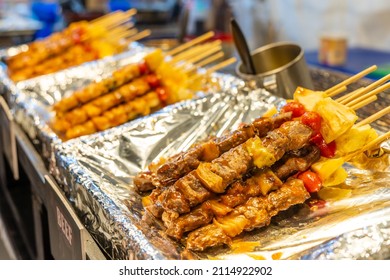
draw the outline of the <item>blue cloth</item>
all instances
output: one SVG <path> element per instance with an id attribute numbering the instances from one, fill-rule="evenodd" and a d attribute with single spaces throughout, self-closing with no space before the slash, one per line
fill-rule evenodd
<path id="1" fill-rule="evenodd" d="M 390 73 L 390 52 L 388 52 L 364 48 L 357 47 L 353 48 L 349 48 L 347 52 L 347 59 L 345 64 L 340 66 L 330 66 L 321 64 L 318 60 L 318 51 L 305 51 L 305 58 L 308 64 L 316 67 L 320 67 L 332 70 L 337 71 L 343 72 L 350 75 L 353 75 L 361 71 L 370 66 L 374 65 L 378 65 L 378 70 L 371 73 L 366 76 L 369 78 L 374 79 L 378 79 Z"/>
<path id="2" fill-rule="evenodd" d="M 124 11 L 128 10 L 132 8 L 131 1 L 129 0 L 110 0 L 108 4 L 109 10 L 112 11 L 120 10 Z"/>
<path id="3" fill-rule="evenodd" d="M 35 35 L 35 39 L 49 36 L 54 31 L 54 27 L 58 20 L 60 19 L 61 15 L 60 11 L 61 11 L 59 3 L 49 3 L 41 1 L 33 1 L 31 5 L 31 10 L 36 19 L 37 19 L 43 23 L 42 29 L 38 30 Z"/>

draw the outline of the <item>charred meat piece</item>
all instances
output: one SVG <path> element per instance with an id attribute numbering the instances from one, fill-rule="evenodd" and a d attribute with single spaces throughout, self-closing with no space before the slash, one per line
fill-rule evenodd
<path id="1" fill-rule="evenodd" d="M 153 181 L 155 176 L 151 171 L 147 171 L 145 172 L 141 172 L 134 177 L 134 184 L 139 188 L 137 189 L 139 192 L 143 192 L 151 190 L 155 188 L 154 184 L 153 186 Z"/>
<path id="2" fill-rule="evenodd" d="M 236 207 L 233 211 L 226 216 L 219 219 L 218 218 L 211 224 L 193 231 L 188 235 L 186 248 L 195 251 L 202 251 L 209 247 L 212 247 L 230 243 L 232 238 L 244 231 L 249 231 L 259 227 L 267 226 L 270 222 L 271 218 L 276 215 L 281 211 L 285 210 L 294 205 L 302 203 L 311 196 L 304 187 L 302 180 L 297 179 L 290 179 L 281 188 L 265 196 L 250 198 L 244 205 Z"/>
<path id="3" fill-rule="evenodd" d="M 200 157 L 203 153 L 203 145 L 197 145 L 196 147 L 192 148 L 187 152 L 182 153 L 171 161 L 169 161 L 161 166 L 157 171 L 157 176 L 161 184 L 161 185 L 165 186 L 169 185 L 173 183 L 184 174 L 186 174 L 193 170 L 199 165 L 200 161 Z"/>
<path id="4" fill-rule="evenodd" d="M 170 236 L 176 239 L 180 239 L 184 232 L 191 231 L 211 222 L 214 216 L 210 206 L 208 203 L 203 203 L 200 207 L 183 216 L 177 218 L 174 222 L 170 223 L 167 229 L 166 233 Z"/>
<path id="5" fill-rule="evenodd" d="M 168 188 L 164 193 L 160 195 L 159 199 L 162 203 L 164 209 L 168 211 L 174 211 L 181 214 L 190 212 L 190 208 L 199 204 L 206 200 L 213 192 L 210 191 L 210 186 L 205 187 L 208 178 L 202 177 L 201 179 L 199 174 L 196 170 L 182 178 L 173 185 Z M 212 174 L 220 177 L 222 181 L 222 188 L 224 189 L 235 180 L 240 178 L 248 171 L 251 166 L 251 158 L 246 150 L 241 145 L 230 150 L 222 155 L 221 157 L 216 159 L 210 163 L 213 166 L 209 169 L 219 173 L 217 174 L 212 171 Z M 196 197 L 190 197 L 188 193 L 184 194 L 180 187 L 183 183 L 187 186 L 196 186 L 203 191 L 205 189 L 209 191 L 210 195 L 199 197 L 197 194 Z M 222 164 L 226 164 L 230 164 L 224 169 L 218 169 Z M 236 170 L 231 169 L 236 167 Z"/>
<path id="6" fill-rule="evenodd" d="M 279 179 L 284 180 L 297 173 L 298 172 L 307 170 L 312 164 L 320 159 L 320 151 L 318 147 L 314 145 L 309 145 L 304 147 L 301 152 L 302 156 L 296 155 L 297 156 L 287 155 L 285 160 L 282 164 L 278 164 L 272 167 L 273 170 Z"/>
<path id="7" fill-rule="evenodd" d="M 195 170 L 186 176 L 177 181 L 173 186 L 167 188 L 158 198 L 160 202 L 165 210 L 171 210 L 175 211 L 179 213 L 185 213 L 189 212 L 190 207 L 195 206 L 211 197 L 212 193 L 205 188 L 196 176 L 194 176 Z"/>

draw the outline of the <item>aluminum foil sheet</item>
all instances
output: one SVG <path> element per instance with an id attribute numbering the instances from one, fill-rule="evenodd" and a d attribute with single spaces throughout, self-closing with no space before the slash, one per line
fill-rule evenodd
<path id="1" fill-rule="evenodd" d="M 78 89 L 94 81 L 98 81 L 107 77 L 115 70 L 127 64 L 139 62 L 153 48 L 147 48 L 137 42 L 129 44 L 129 50 L 117 55 L 86 63 L 54 73 L 15 83 L 8 77 L 6 65 L 2 65 L 0 72 L 0 92 L 5 95 L 10 107 L 14 114 L 16 122 L 21 125 L 24 130 L 29 136 L 43 156 L 47 163 L 52 154 L 52 145 L 61 141 L 48 125 L 49 121 L 53 117 L 50 107 L 56 102 L 69 95 Z M 10 53 L 24 46 L 20 46 L 6 50 Z"/>
<path id="2" fill-rule="evenodd" d="M 160 222 L 152 218 L 142 219 L 144 212 L 141 203 L 141 196 L 135 192 L 132 183 L 133 177 L 153 160 L 185 150 L 193 144 L 212 135 L 220 135 L 225 131 L 235 129 L 241 122 L 248 122 L 261 115 L 273 105 L 280 107 L 285 101 L 262 90 L 249 91 L 242 83 L 227 75 L 224 79 L 234 81 L 227 90 L 192 101 L 185 102 L 169 107 L 152 115 L 104 132 L 70 141 L 57 146 L 52 171 L 58 181 L 62 186 L 81 219 L 93 236 L 112 259 L 182 259 L 183 246 L 167 237 Z M 270 226 L 240 235 L 230 248 L 214 248 L 199 254 L 194 254 L 190 258 L 209 259 L 383 259 L 390 258 L 390 170 L 388 157 L 384 156 L 371 162 L 373 168 L 361 169 L 346 165 L 349 176 L 346 182 L 334 196 L 327 199 L 325 208 L 306 204 L 292 207 L 274 218 Z M 388 131 L 388 127 L 379 126 L 378 132 Z M 323 75 L 322 69 L 312 75 Z M 379 100 L 388 105 L 388 100 Z"/>
<path id="3" fill-rule="evenodd" d="M 27 51 L 29 47 L 28 46 L 27 44 L 21 44 L 21 45 L 9 47 L 9 48 L 0 49 L 0 59 L 3 60 L 8 57 L 16 55 L 24 51 Z"/>

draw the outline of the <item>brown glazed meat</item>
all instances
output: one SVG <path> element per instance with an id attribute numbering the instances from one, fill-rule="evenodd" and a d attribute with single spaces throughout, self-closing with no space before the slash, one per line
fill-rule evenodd
<path id="1" fill-rule="evenodd" d="M 295 155 L 287 155 L 286 159 L 281 163 L 279 163 L 272 167 L 272 169 L 275 173 L 277 177 L 283 180 L 297 173 L 298 172 L 307 170 L 313 163 L 320 159 L 320 151 L 318 147 L 314 145 L 309 145 L 301 149 L 301 154 Z"/>
<path id="2" fill-rule="evenodd" d="M 166 163 L 163 164 L 158 168 L 156 176 L 158 179 L 158 185 L 167 186 L 172 184 L 184 175 L 197 168 L 201 161 L 205 161 L 209 162 L 218 157 L 222 154 L 239 145 L 255 135 L 263 137 L 270 131 L 279 127 L 285 122 L 291 120 L 292 116 L 291 113 L 283 113 L 271 118 L 258 118 L 250 124 L 244 125 L 238 129 L 228 134 L 197 145 L 185 152 L 179 153 L 168 158 Z M 142 180 L 138 180 L 138 176 L 142 176 L 142 172 L 140 172 L 134 180 L 136 188 L 140 191 L 144 191 L 151 190 L 156 184 L 151 181 Z"/>
<path id="3" fill-rule="evenodd" d="M 254 171 L 252 176 L 245 180 L 240 180 L 235 182 L 227 189 L 225 193 L 215 198 L 221 204 L 230 209 L 229 212 L 235 207 L 244 204 L 249 198 L 262 195 L 262 185 L 266 184 L 270 190 L 276 190 L 283 184 L 281 180 L 283 180 L 300 171 L 308 170 L 309 166 L 320 158 L 320 152 L 317 146 L 312 145 L 308 145 L 297 151 L 287 154 L 276 164 L 272 168 L 276 173 L 272 172 L 270 168 L 266 168 Z M 166 224 L 168 235 L 176 239 L 181 239 L 184 233 L 208 224 L 214 216 L 222 216 L 220 213 L 216 213 L 207 200 L 199 207 L 187 214 L 182 215 Z"/>
<path id="4" fill-rule="evenodd" d="M 159 200 L 162 204 L 164 210 L 173 211 L 179 214 L 188 213 L 191 207 L 193 207 L 201 203 L 211 196 L 212 192 L 211 192 L 205 188 L 198 177 L 194 175 L 196 171 L 194 171 L 179 180 L 160 195 Z M 212 167 L 217 174 L 222 177 L 224 186 L 226 187 L 234 181 L 242 177 L 252 166 L 252 158 L 242 144 L 225 153 L 220 157 L 211 162 Z M 190 197 L 188 193 L 184 193 L 180 186 L 184 180 L 188 186 L 197 185 L 205 192 L 209 192 L 211 194 L 201 198 L 197 197 Z"/>
<path id="5" fill-rule="evenodd" d="M 235 237 L 243 231 L 249 231 L 260 227 L 267 226 L 270 222 L 271 218 L 276 215 L 281 211 L 285 210 L 294 205 L 302 203 L 311 196 L 304 187 L 302 181 L 298 179 L 289 179 L 282 187 L 266 196 L 262 196 L 251 198 L 243 205 L 237 207 L 229 214 L 221 220 L 195 230 L 188 235 L 186 248 L 195 251 L 202 251 L 207 248 L 231 243 L 231 238 Z"/>
<path id="6" fill-rule="evenodd" d="M 292 148 L 297 149 L 301 148 L 308 143 L 312 133 L 311 129 L 298 121 L 291 121 L 284 124 L 279 128 L 269 132 L 263 140 L 263 145 L 269 152 L 273 154 L 277 161 L 288 151 Z M 233 182 L 239 179 L 253 168 L 252 158 L 244 147 L 244 143 L 224 153 L 224 154 L 210 163 L 210 170 L 222 178 L 222 188 L 224 189 Z M 178 214 L 188 213 L 191 208 L 205 201 L 205 199 L 200 199 L 188 196 L 180 187 L 180 182 L 184 181 L 188 184 L 203 185 L 202 190 L 207 188 L 194 173 L 191 173 L 191 180 L 188 175 L 183 177 L 173 185 L 167 188 L 158 198 L 165 211 L 172 211 Z M 290 141 L 296 141 L 296 143 L 290 143 Z"/>

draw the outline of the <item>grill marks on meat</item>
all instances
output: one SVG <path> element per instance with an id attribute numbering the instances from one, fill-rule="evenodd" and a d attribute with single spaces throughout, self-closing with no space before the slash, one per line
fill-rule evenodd
<path id="1" fill-rule="evenodd" d="M 173 211 L 179 214 L 188 213 L 191 208 L 201 203 L 212 196 L 214 194 L 205 188 L 200 180 L 196 175 L 196 171 L 193 171 L 180 179 L 173 185 L 163 192 L 158 199 L 161 203 L 165 211 Z M 247 173 L 252 166 L 252 158 L 246 150 L 241 144 L 225 153 L 220 157 L 211 162 L 211 170 L 221 177 L 222 177 L 224 186 L 227 186 Z M 198 193 L 193 192 L 189 192 L 192 188 L 196 188 Z M 202 195 L 198 195 L 199 191 Z"/>
<path id="2" fill-rule="evenodd" d="M 279 128 L 269 132 L 263 141 L 263 145 L 272 153 L 273 153 L 276 160 L 281 159 L 284 154 L 288 151 L 297 150 L 301 148 L 306 145 L 311 137 L 313 132 L 311 128 L 305 125 L 298 121 L 290 121 L 282 124 Z"/>
<path id="3" fill-rule="evenodd" d="M 152 190 L 156 185 L 167 186 L 172 184 L 181 177 L 193 170 L 197 168 L 201 161 L 205 161 L 209 162 L 218 157 L 222 154 L 239 145 L 255 135 L 263 137 L 270 131 L 281 126 L 285 122 L 291 120 L 292 116 L 291 113 L 283 113 L 271 118 L 258 118 L 253 123 L 240 127 L 239 129 L 228 134 L 197 145 L 190 149 L 186 152 L 182 152 L 171 157 L 167 161 L 159 167 L 154 177 L 148 177 L 151 179 L 158 179 L 157 183 L 151 180 L 149 182 L 146 175 L 142 177 L 143 172 L 140 172 L 136 177 L 134 181 L 135 185 L 139 191 L 145 191 Z"/>
<path id="4" fill-rule="evenodd" d="M 201 144 L 192 148 L 188 152 L 184 152 L 179 156 L 172 161 L 170 161 L 162 165 L 157 171 L 157 177 L 161 184 L 161 185 L 165 186 L 169 185 L 173 183 L 184 174 L 186 174 L 193 170 L 199 165 L 201 161 L 200 159 L 204 149 L 205 144 Z"/>
<path id="5" fill-rule="evenodd" d="M 208 199 L 212 196 L 212 193 L 205 188 L 201 183 L 199 179 L 195 175 L 195 171 L 192 171 L 184 177 L 180 179 L 172 186 L 166 189 L 158 198 L 158 201 L 162 204 L 163 209 L 168 210 L 172 210 L 179 213 L 185 213 L 189 212 L 191 207 L 198 205 L 199 203 Z M 177 208 L 181 211 L 176 211 Z"/>
<path id="6" fill-rule="evenodd" d="M 201 206 L 194 210 L 190 213 L 179 217 L 175 220 L 167 225 L 167 229 L 166 233 L 170 236 L 179 239 L 182 237 L 185 232 L 191 231 L 205 225 L 209 224 L 214 216 L 214 214 L 209 204 L 206 202 L 201 205 Z"/>
<path id="7" fill-rule="evenodd" d="M 277 177 L 283 180 L 299 172 L 307 170 L 312 164 L 320 159 L 320 150 L 317 146 L 313 145 L 309 145 L 299 150 L 301 152 L 294 155 L 287 155 L 280 160 L 277 164 L 272 167 L 272 169 L 275 173 Z"/>
<path id="8" fill-rule="evenodd" d="M 264 197 L 264 196 L 250 198 L 244 205 L 236 207 L 231 213 L 219 220 L 215 220 L 214 223 L 192 231 L 188 236 L 186 247 L 187 249 L 197 251 L 202 251 L 207 248 L 231 243 L 231 238 L 237 236 L 243 231 L 249 231 L 255 228 L 262 227 L 268 225 L 272 217 L 294 205 L 302 203 L 311 196 L 306 190 L 301 180 L 295 179 L 290 179 L 280 188 Z"/>

